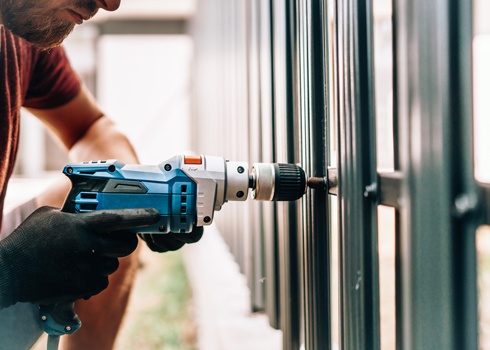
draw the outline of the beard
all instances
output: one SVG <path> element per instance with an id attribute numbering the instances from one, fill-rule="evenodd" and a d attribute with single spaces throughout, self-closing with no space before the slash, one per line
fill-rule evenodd
<path id="1" fill-rule="evenodd" d="M 73 31 L 76 23 L 72 21 L 58 18 L 59 12 L 59 8 L 50 9 L 45 5 L 46 1 L 38 0 L 0 0 L 0 11 L 2 15 L 4 26 L 14 34 L 28 41 L 34 45 L 44 50 L 48 50 L 61 44 L 66 37 Z M 72 8 L 78 9 L 82 9 L 93 16 L 97 11 L 96 1 L 76 0 Z"/>

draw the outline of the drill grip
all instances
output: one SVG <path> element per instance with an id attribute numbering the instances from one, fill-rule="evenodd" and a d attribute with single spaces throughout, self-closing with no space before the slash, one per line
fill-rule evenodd
<path id="1" fill-rule="evenodd" d="M 81 322 L 74 309 L 74 302 L 70 303 L 62 303 L 54 305 L 39 305 L 40 312 L 40 316 L 44 326 L 44 331 L 51 336 L 58 336 L 75 333 L 81 326 Z M 76 213 L 75 202 L 75 198 L 81 191 L 93 189 L 105 184 L 105 181 L 96 180 L 87 176 L 72 176 L 70 179 L 72 183 L 72 187 L 66 198 L 61 211 L 71 213 Z"/>
<path id="2" fill-rule="evenodd" d="M 74 310 L 74 302 L 70 303 L 62 303 L 54 305 L 39 305 L 40 312 L 40 316 L 44 326 L 44 330 L 48 335 L 59 336 L 73 333 L 80 328 L 81 322 Z"/>

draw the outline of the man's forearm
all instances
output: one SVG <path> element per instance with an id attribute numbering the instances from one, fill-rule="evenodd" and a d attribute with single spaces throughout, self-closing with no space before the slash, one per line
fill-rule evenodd
<path id="1" fill-rule="evenodd" d="M 119 131 L 117 127 L 109 118 L 103 116 L 96 120 L 82 137 L 74 144 L 69 153 L 71 161 L 76 162 L 89 160 L 112 159 L 117 159 L 129 164 L 139 163 L 136 154 L 127 137 Z"/>
<path id="2" fill-rule="evenodd" d="M 116 126 L 109 118 L 103 116 L 96 121 L 92 125 L 80 139 L 74 144 L 69 152 L 69 157 L 71 162 L 78 162 L 92 160 L 117 159 L 129 164 L 137 164 L 138 160 L 136 154 L 127 137 L 118 130 Z M 54 184 L 36 198 L 36 204 L 38 207 L 46 205 L 57 207 L 61 207 L 71 186 L 70 180 L 60 173 L 60 178 L 56 180 Z"/>

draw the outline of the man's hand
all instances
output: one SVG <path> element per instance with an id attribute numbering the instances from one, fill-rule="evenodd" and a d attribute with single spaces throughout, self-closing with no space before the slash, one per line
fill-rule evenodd
<path id="1" fill-rule="evenodd" d="M 179 249 L 187 243 L 194 243 L 200 240 L 203 234 L 203 226 L 194 226 L 192 232 L 188 233 L 173 233 L 171 232 L 167 234 L 141 234 L 139 235 L 147 244 L 149 248 L 153 251 L 157 252 L 161 252 L 174 251 Z"/>
<path id="2" fill-rule="evenodd" d="M 129 255 L 136 249 L 138 240 L 135 234 L 121 230 L 150 225 L 158 222 L 160 215 L 156 209 L 137 209 L 103 210 L 80 214 L 66 213 L 52 207 L 41 207 L 32 214 L 8 237 L 0 242 L 0 309 L 19 302 L 30 302 L 36 304 L 51 304 L 74 301 L 81 298 L 89 298 L 105 289 L 108 285 L 108 276 L 116 271 L 119 265 L 118 258 Z"/>

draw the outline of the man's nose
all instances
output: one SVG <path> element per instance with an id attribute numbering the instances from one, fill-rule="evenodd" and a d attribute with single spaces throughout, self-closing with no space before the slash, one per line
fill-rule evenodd
<path id="1" fill-rule="evenodd" d="M 114 11 L 118 9 L 120 5 L 121 0 L 96 0 L 98 7 L 107 11 Z"/>

